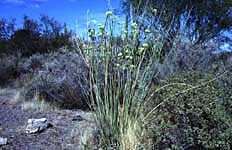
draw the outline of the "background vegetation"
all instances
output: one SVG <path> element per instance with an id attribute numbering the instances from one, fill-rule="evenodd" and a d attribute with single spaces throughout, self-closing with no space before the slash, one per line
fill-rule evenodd
<path id="1" fill-rule="evenodd" d="M 71 46 L 71 43 L 72 31 L 68 30 L 66 24 L 63 25 L 61 24 L 53 18 L 51 18 L 47 16 L 41 16 L 40 20 L 39 21 L 32 19 L 31 20 L 28 16 L 24 16 L 23 21 L 23 27 L 21 28 L 16 28 L 15 20 L 8 21 L 4 19 L 0 19 L 0 54 L 3 53 L 9 53 L 14 54 L 19 53 L 23 55 L 24 56 L 31 56 L 32 54 L 39 53 L 43 53 L 50 52 L 65 46 Z"/>
<path id="2" fill-rule="evenodd" d="M 75 36 L 66 26 L 59 23 L 53 18 L 42 16 L 38 22 L 25 16 L 22 28 L 16 28 L 14 20 L 10 21 L 0 19 L 0 52 L 1 56 L 0 63 L 0 80 L 3 84 L 22 88 L 24 97 L 26 101 L 34 100 L 47 102 L 63 108 L 70 108 L 91 109 L 95 115 L 96 122 L 98 126 L 100 138 L 97 146 L 106 149 L 112 148 L 117 149 L 226 149 L 232 149 L 232 92 L 232 81 L 231 76 L 232 52 L 220 51 L 220 44 L 232 42 L 226 37 L 231 31 L 232 23 L 231 0 L 194 1 L 178 0 L 179 1 L 163 0 L 158 1 L 154 0 L 124 0 L 122 4 L 126 17 L 119 35 L 115 33 L 117 21 L 113 11 L 107 11 L 105 23 L 88 29 L 88 36 L 85 40 Z M 92 144 L 83 146 L 91 149 Z"/>

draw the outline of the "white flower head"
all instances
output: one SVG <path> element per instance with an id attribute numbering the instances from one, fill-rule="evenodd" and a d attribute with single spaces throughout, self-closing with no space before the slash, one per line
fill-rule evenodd
<path id="1" fill-rule="evenodd" d="M 113 12 L 111 11 L 108 11 L 104 14 L 108 17 L 113 15 Z"/>
<path id="2" fill-rule="evenodd" d="M 148 43 L 145 43 L 142 45 L 144 48 L 148 48 L 149 46 L 149 44 Z"/>
<path id="3" fill-rule="evenodd" d="M 136 29 L 138 26 L 136 22 L 133 22 L 131 25 L 132 28 Z"/>
<path id="4" fill-rule="evenodd" d="M 155 9 L 152 9 L 152 13 L 156 15 L 157 13 L 157 9 L 153 8 Z"/>
<path id="5" fill-rule="evenodd" d="M 118 55 L 118 57 L 122 57 L 124 55 L 120 52 Z"/>
<path id="6" fill-rule="evenodd" d="M 145 33 L 150 33 L 152 32 L 148 29 L 145 29 Z"/>

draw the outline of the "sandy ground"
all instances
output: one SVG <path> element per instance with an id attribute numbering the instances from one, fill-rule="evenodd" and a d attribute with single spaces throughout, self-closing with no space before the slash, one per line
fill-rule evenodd
<path id="1" fill-rule="evenodd" d="M 75 150 L 82 149 L 83 137 L 86 137 L 85 133 L 89 134 L 96 129 L 92 117 L 91 113 L 86 112 L 79 110 L 66 110 L 40 111 L 26 110 L 22 109 L 21 101 L 15 101 L 17 90 L 4 89 L 0 93 L 0 137 L 8 138 L 8 144 L 0 147 L 0 150 L 63 150 Z M 47 129 L 41 133 L 35 134 L 26 134 L 25 129 L 26 124 L 28 119 L 33 118 L 42 118 L 44 117 L 48 119 L 48 120 L 53 126 Z M 78 119 L 74 119 L 77 117 Z"/>

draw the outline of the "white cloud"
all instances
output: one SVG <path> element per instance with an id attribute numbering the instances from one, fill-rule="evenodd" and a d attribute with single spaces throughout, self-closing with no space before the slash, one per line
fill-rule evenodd
<path id="1" fill-rule="evenodd" d="M 0 1 L 0 4 L 11 5 L 21 6 L 28 7 L 33 7 L 37 8 L 40 7 L 41 4 L 49 0 L 2 0 L 4 1 Z"/>
<path id="2" fill-rule="evenodd" d="M 28 0 L 30 1 L 26 3 L 28 4 L 32 7 L 39 8 L 41 4 L 45 3 L 47 0 Z"/>

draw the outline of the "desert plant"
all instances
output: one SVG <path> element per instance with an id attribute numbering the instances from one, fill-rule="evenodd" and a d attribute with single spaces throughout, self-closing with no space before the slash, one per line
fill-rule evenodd
<path id="1" fill-rule="evenodd" d="M 171 86 L 182 87 L 183 91 L 171 93 L 172 97 L 192 91 L 196 90 L 213 82 L 222 75 L 205 82 L 194 85 L 180 82 L 172 84 L 163 85 L 154 89 L 152 85 L 153 78 L 157 72 L 154 68 L 158 63 L 157 62 L 160 57 L 158 55 L 164 44 L 162 38 L 153 41 L 153 37 L 149 37 L 149 29 L 147 29 L 145 33 L 141 31 L 139 26 L 136 22 L 132 23 L 129 28 L 126 23 L 120 42 L 120 46 L 117 45 L 119 41 L 114 37 L 115 23 L 115 17 L 111 11 L 106 13 L 106 20 L 104 24 L 99 25 L 99 29 L 89 29 L 89 39 L 81 51 L 89 70 L 90 92 L 90 100 L 89 104 L 95 114 L 96 121 L 99 127 L 101 135 L 100 145 L 105 149 L 111 148 L 127 150 L 134 149 L 150 149 L 152 144 L 146 144 L 150 143 L 149 132 L 149 127 L 152 123 L 153 115 L 159 108 L 171 100 L 170 98 L 162 98 L 155 101 L 156 102 L 152 109 L 148 110 L 147 106 L 153 98 L 156 93 Z M 147 34 L 143 40 L 141 34 Z M 95 34 L 97 30 L 99 34 Z"/>
<path id="2" fill-rule="evenodd" d="M 14 55 L 9 56 L 3 55 L 1 56 L 0 57 L 0 65 L 1 63 L 0 68 L 0 85 L 4 85 L 10 81 L 11 79 L 15 79 L 17 76 L 17 67 L 19 59 L 19 57 Z"/>
<path id="3" fill-rule="evenodd" d="M 154 145 L 153 149 L 169 149 L 167 148 L 176 149 L 231 149 L 232 128 L 231 123 L 232 123 L 232 119 L 228 111 L 231 106 L 224 103 L 231 101 L 231 94 L 227 93 L 231 90 L 226 91 L 221 82 L 225 82 L 225 79 L 223 81 L 217 80 L 199 88 L 184 93 L 185 87 L 173 83 L 181 82 L 193 86 L 198 86 L 203 82 L 212 80 L 215 77 L 211 74 L 204 74 L 197 72 L 179 73 L 168 78 L 159 86 L 166 85 L 172 85 L 156 93 L 152 101 L 149 102 L 147 106 L 148 111 L 156 106 L 157 110 L 153 114 L 155 117 L 150 122 L 153 132 Z M 167 101 L 163 101 L 168 97 L 172 97 Z M 226 74 L 222 77 L 225 78 Z M 162 103 L 162 105 L 158 104 Z"/>
<path id="4" fill-rule="evenodd" d="M 26 62 L 21 63 L 19 68 L 21 73 L 22 79 L 26 76 L 32 77 L 28 81 L 24 83 L 25 89 L 23 95 L 25 95 L 25 100 L 30 101 L 35 96 L 37 95 L 43 99 L 47 102 L 66 108 L 74 108 L 87 109 L 88 107 L 86 100 L 89 97 L 85 93 L 90 89 L 86 80 L 88 74 L 88 70 L 84 63 L 82 58 L 77 53 L 69 52 L 64 53 L 62 52 L 55 52 L 57 53 L 48 54 L 34 55 L 25 61 Z"/>
<path id="5" fill-rule="evenodd" d="M 114 16 L 111 11 L 106 13 L 106 21 L 104 25 L 99 25 L 99 36 L 95 36 L 95 32 L 89 32 L 90 40 L 85 50 L 83 50 L 90 72 L 90 106 L 93 110 L 95 114 L 96 120 L 99 126 L 101 135 L 101 146 L 106 149 L 108 148 L 121 149 L 138 149 L 143 147 L 146 131 L 144 127 L 143 116 L 144 109 L 143 104 L 147 99 L 150 92 L 150 88 L 154 72 L 153 67 L 154 54 L 148 54 L 149 43 L 139 43 L 138 39 L 139 35 L 139 29 L 136 23 L 131 24 L 132 29 L 130 34 L 130 38 L 122 38 L 122 42 L 123 47 L 119 48 L 116 44 L 118 43 L 113 33 L 114 29 Z M 95 42 L 96 40 L 100 42 Z"/>

